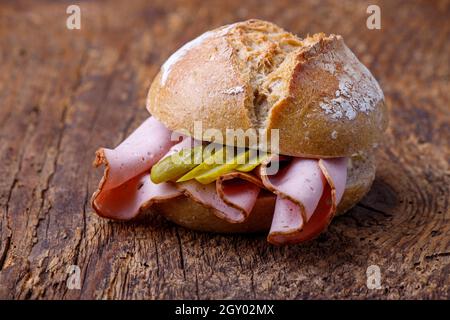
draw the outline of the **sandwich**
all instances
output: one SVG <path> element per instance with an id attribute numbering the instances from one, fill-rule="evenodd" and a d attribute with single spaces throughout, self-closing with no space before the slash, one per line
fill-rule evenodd
<path id="1" fill-rule="evenodd" d="M 341 36 L 319 33 L 302 39 L 269 22 L 258 20 L 250 20 L 221 27 L 203 34 L 181 47 L 163 65 L 151 84 L 146 103 L 151 116 L 115 149 L 102 148 L 96 152 L 95 167 L 104 166 L 104 174 L 97 191 L 92 195 L 92 207 L 99 216 L 116 220 L 130 220 L 145 212 L 156 213 L 179 225 L 193 230 L 221 233 L 267 233 L 267 241 L 274 245 L 295 244 L 313 239 L 326 230 L 335 215 L 349 211 L 370 189 L 376 172 L 375 151 L 381 142 L 388 123 L 387 110 L 382 90 L 374 77 L 345 44 Z"/>

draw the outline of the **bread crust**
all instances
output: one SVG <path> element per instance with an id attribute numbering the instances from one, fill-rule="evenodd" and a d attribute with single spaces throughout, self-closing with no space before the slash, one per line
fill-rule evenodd
<path id="1" fill-rule="evenodd" d="M 182 197 L 170 201 L 158 203 L 153 206 L 155 210 L 169 220 L 179 225 L 193 230 L 218 233 L 250 233 L 261 232 L 269 230 L 271 223 L 275 206 L 275 195 L 264 192 L 264 196 L 258 198 L 254 208 L 247 219 L 241 223 L 231 223 L 225 220 L 221 219 L 214 213 L 214 209 L 205 206 L 195 201 L 188 197 Z"/>
<path id="2" fill-rule="evenodd" d="M 269 133 L 271 129 L 279 129 L 280 145 L 279 153 L 287 155 L 320 158 L 350 156 L 358 151 L 370 149 L 381 140 L 383 131 L 387 128 L 387 112 L 382 91 L 374 77 L 359 61 L 346 45 L 341 36 L 318 34 L 302 40 L 271 23 L 258 20 L 249 20 L 210 31 L 188 44 L 168 60 L 152 83 L 147 100 L 147 107 L 151 114 L 173 131 L 187 130 L 192 136 L 195 121 L 201 121 L 203 130 L 210 128 L 218 129 L 226 137 L 226 129 L 261 129 Z M 224 143 L 233 143 L 229 141 L 217 141 Z"/>
<path id="3" fill-rule="evenodd" d="M 246 220 L 242 223 L 231 223 L 219 218 L 214 212 L 214 209 L 205 206 L 187 197 L 182 197 L 168 201 L 156 203 L 153 208 L 169 220 L 179 225 L 193 230 L 220 233 L 240 233 L 267 232 L 270 228 L 275 207 L 276 196 L 270 192 L 262 191 L 252 211 Z M 375 158 L 373 154 L 359 154 L 352 157 L 348 165 L 348 176 L 345 190 L 342 199 L 338 205 L 337 211 L 337 215 L 345 213 L 361 200 L 365 194 L 369 191 L 375 177 L 376 166 L 375 165 Z"/>

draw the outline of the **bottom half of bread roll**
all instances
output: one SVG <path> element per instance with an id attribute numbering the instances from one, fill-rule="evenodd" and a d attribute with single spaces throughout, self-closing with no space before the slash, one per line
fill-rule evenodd
<path id="1" fill-rule="evenodd" d="M 172 200 L 154 204 L 152 208 L 174 223 L 193 230 L 222 233 L 237 233 L 266 232 L 270 229 L 273 217 L 275 207 L 276 197 L 273 193 L 263 190 L 260 194 L 254 207 L 247 219 L 241 223 L 231 223 L 218 217 L 213 208 L 207 207 L 191 199 L 190 197 L 182 196 Z M 375 156 L 371 153 L 360 153 L 350 158 L 347 170 L 347 179 L 344 194 L 337 208 L 336 216 L 346 212 L 362 199 L 365 194 L 369 191 L 375 176 L 376 167 Z"/>

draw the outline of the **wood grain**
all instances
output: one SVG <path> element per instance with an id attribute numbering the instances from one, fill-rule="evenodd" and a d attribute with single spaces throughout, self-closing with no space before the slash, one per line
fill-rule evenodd
<path id="1" fill-rule="evenodd" d="M 89 299 L 93 298 L 154 299 L 272 298 L 278 299 L 335 298 L 450 298 L 450 213 L 449 208 L 450 114 L 449 103 L 450 9 L 448 1 L 234 1 L 81 1 L 82 30 L 68 30 L 65 26 L 67 1 L 2 1 L 0 7 L 0 298 L 8 299 Z M 372 190 L 358 206 L 345 216 L 335 219 L 328 232 L 307 245 L 277 248 L 267 244 L 263 236 L 228 236 L 197 233 L 175 226 L 152 213 L 133 223 L 114 223 L 99 218 L 93 214 L 88 202 L 102 172 L 92 170 L 91 163 L 95 149 L 100 146 L 115 146 L 147 117 L 144 105 L 147 88 L 164 60 L 182 43 L 213 27 L 252 17 L 270 20 L 300 35 L 317 32 L 342 34 L 347 44 L 369 68 L 381 84 L 391 111 L 391 120 L 385 145 L 380 150 L 377 177 Z M 382 30 L 366 29 L 366 7 L 374 2 L 381 6 Z M 381 268 L 382 289 L 371 290 L 366 287 L 366 268 L 374 263 Z M 69 290 L 66 284 L 70 264 L 81 267 L 82 290 Z"/>

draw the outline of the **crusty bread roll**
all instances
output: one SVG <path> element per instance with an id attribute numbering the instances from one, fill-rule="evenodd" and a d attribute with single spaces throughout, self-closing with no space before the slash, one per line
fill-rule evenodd
<path id="1" fill-rule="evenodd" d="M 231 223 L 219 218 L 212 208 L 208 208 L 194 201 L 188 197 L 181 197 L 173 201 L 157 203 L 154 208 L 168 219 L 173 222 L 184 227 L 195 230 L 222 233 L 238 233 L 265 232 L 269 230 L 272 222 L 276 198 L 274 194 L 267 192 L 262 192 L 254 208 L 250 214 L 247 220 L 242 223 Z M 350 158 L 348 164 L 348 173 L 345 191 L 342 199 L 337 208 L 337 215 L 344 213 L 354 206 L 369 191 L 375 176 L 376 167 L 375 164 L 375 158 L 373 154 L 358 154 Z"/>
<path id="2" fill-rule="evenodd" d="M 250 20 L 219 28 L 208 32 L 187 44 L 170 57 L 152 83 L 147 100 L 147 107 L 151 114 L 172 130 L 186 129 L 193 133 L 194 121 L 202 121 L 203 129 L 211 128 L 220 129 L 225 137 L 225 129 L 279 129 L 280 143 L 280 153 L 291 156 L 321 158 L 350 156 L 363 150 L 369 150 L 379 142 L 387 125 L 387 113 L 383 94 L 376 80 L 345 44 L 341 36 L 318 34 L 303 40 L 271 23 L 258 20 Z"/>
<path id="3" fill-rule="evenodd" d="M 319 34 L 301 39 L 268 22 L 257 20 L 250 20 L 222 27 L 205 33 L 182 47 L 165 62 L 152 84 L 147 99 L 147 108 L 152 115 L 115 149 L 104 148 L 97 150 L 95 166 L 104 165 L 104 175 L 92 199 L 92 207 L 100 216 L 118 220 L 131 220 L 147 209 L 154 209 L 176 224 L 195 230 L 225 233 L 244 233 L 268 231 L 267 242 L 277 245 L 294 244 L 313 239 L 326 229 L 335 215 L 344 213 L 356 204 L 369 190 L 375 177 L 375 148 L 382 139 L 388 120 L 383 94 L 377 82 L 344 43 L 340 36 Z M 176 160 L 198 158 L 199 143 L 214 141 L 213 148 L 225 144 L 268 151 L 264 144 L 270 141 L 269 153 L 254 157 L 247 149 L 233 159 L 257 159 L 257 163 L 230 162 L 212 165 L 209 160 L 219 160 L 232 149 L 219 149 L 211 156 L 202 159 L 203 163 L 176 163 Z"/>

